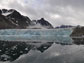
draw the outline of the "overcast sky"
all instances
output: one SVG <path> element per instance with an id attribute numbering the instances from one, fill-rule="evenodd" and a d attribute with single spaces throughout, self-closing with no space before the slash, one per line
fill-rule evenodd
<path id="1" fill-rule="evenodd" d="M 84 0 L 0 0 L 0 6 L 1 10 L 3 8 L 11 9 L 15 9 L 21 13 L 22 14 L 29 17 L 31 20 L 37 19 L 44 18 L 52 24 L 54 25 L 52 26 L 55 26 L 65 24 L 70 25 L 68 24 L 73 25 L 84 25 Z"/>

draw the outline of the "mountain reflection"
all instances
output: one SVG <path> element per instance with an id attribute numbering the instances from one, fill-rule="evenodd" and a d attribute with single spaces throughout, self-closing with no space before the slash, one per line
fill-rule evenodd
<path id="1" fill-rule="evenodd" d="M 31 42 L 26 42 L 12 41 L 13 42 L 9 41 L 0 41 L 0 61 L 13 61 L 19 58 L 21 55 L 26 54 L 28 54 L 31 50 L 35 51 L 33 50 L 37 51 L 41 51 L 39 52 L 44 53 L 47 49 L 48 51 L 49 47 L 54 46 L 51 44 L 56 43 L 54 44 L 67 45 L 74 45 L 72 44 L 80 45 L 78 44 L 84 45 L 84 38 L 72 38 L 73 42 L 68 42 L 70 41 L 66 42 L 35 42 L 29 41 Z"/>
<path id="2" fill-rule="evenodd" d="M 13 61 L 19 57 L 20 55 L 25 54 L 29 52 L 33 46 L 25 43 L 24 42 L 18 43 L 20 42 L 8 42 L 0 41 L 0 60 L 3 61 L 7 61 L 8 60 Z"/>
<path id="3" fill-rule="evenodd" d="M 54 42 L 48 42 L 44 44 L 43 44 L 39 47 L 36 49 L 39 50 L 41 52 L 43 52 L 49 48 L 53 43 Z"/>
<path id="4" fill-rule="evenodd" d="M 0 41 L 0 61 L 12 61 L 16 60 L 19 56 L 23 54 L 27 54 L 31 49 L 33 50 L 37 50 L 41 52 L 42 53 L 50 47 L 53 43 L 54 42 L 41 43 L 40 41 L 38 45 L 38 42 L 31 42 L 33 43 L 27 42 L 28 43 L 24 42 L 14 42 L 4 41 Z"/>
<path id="5" fill-rule="evenodd" d="M 73 39 L 73 43 L 77 45 L 84 45 L 84 38 L 71 38 Z"/>

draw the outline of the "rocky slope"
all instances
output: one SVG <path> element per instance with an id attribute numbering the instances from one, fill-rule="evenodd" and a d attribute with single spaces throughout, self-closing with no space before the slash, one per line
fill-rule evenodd
<path id="1" fill-rule="evenodd" d="M 38 19 L 36 23 L 40 23 L 43 27 L 48 28 L 53 28 L 53 26 L 47 21 L 43 18 L 42 17 L 39 21 Z"/>
<path id="2" fill-rule="evenodd" d="M 13 28 L 17 27 L 15 26 L 17 25 L 12 24 L 11 20 L 10 20 L 6 17 L 2 15 L 0 15 L 0 29 Z"/>
<path id="3" fill-rule="evenodd" d="M 73 36 L 78 37 L 84 37 L 84 27 L 78 26 L 75 28 L 74 27 L 73 33 L 72 31 L 71 37 L 75 37 Z"/>
<path id="4" fill-rule="evenodd" d="M 2 22 L 5 22 L 0 24 L 1 25 L 2 24 L 4 26 L 0 27 L 1 28 L 3 28 L 1 29 L 6 28 L 26 28 L 26 26 L 28 26 L 30 24 L 31 20 L 27 17 L 20 14 L 20 13 L 13 9 L 7 10 L 8 9 L 4 9 L 0 10 L 0 18 L 1 18 L 0 22 L 4 21 Z M 2 19 L 2 17 L 3 17 L 3 18 Z"/>

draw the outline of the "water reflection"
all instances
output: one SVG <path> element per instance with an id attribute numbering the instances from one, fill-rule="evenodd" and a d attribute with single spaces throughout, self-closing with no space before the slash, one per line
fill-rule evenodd
<path id="1" fill-rule="evenodd" d="M 14 42 L 4 41 L 0 41 L 0 61 L 9 61 L 7 60 L 12 61 L 13 61 L 17 59 L 20 55 L 25 54 L 26 54 L 32 49 L 33 50 L 37 50 L 41 52 L 42 53 L 47 49 L 54 43 L 52 42 L 43 43 L 39 42 L 34 42 L 30 43 L 29 41 L 29 43 L 21 42 Z"/>
<path id="2" fill-rule="evenodd" d="M 81 39 L 75 38 L 71 38 L 73 39 L 71 43 L 71 41 L 69 42 L 70 41 L 66 42 L 57 42 L 59 41 L 55 42 L 34 42 L 36 41 L 32 42 L 20 42 L 14 41 L 16 42 L 12 41 L 13 42 L 9 41 L 11 42 L 7 41 L 0 41 L 0 59 L 1 63 L 4 62 L 9 61 L 9 63 L 82 63 L 84 62 L 83 58 L 84 60 L 84 42 L 82 37 Z M 82 45 L 79 45 L 80 44 Z"/>
<path id="3" fill-rule="evenodd" d="M 84 38 L 71 38 L 73 39 L 73 43 L 79 45 L 84 45 Z"/>
<path id="4" fill-rule="evenodd" d="M 5 61 L 9 60 L 12 61 L 16 60 L 19 56 L 23 54 L 28 53 L 33 46 L 31 45 L 29 45 L 23 42 L 22 43 L 16 42 L 8 42 L 0 41 L 0 59 L 1 61 Z"/>

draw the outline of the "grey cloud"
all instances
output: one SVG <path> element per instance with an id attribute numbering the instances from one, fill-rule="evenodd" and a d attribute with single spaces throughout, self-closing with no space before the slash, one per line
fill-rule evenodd
<path id="1" fill-rule="evenodd" d="M 22 1 L 25 1 L 23 0 L 19 1 L 17 0 L 13 0 L 13 2 L 8 2 L 10 3 L 5 5 L 6 7 L 15 9 L 21 13 L 22 14 L 27 15 L 30 19 L 31 17 L 31 20 L 35 19 L 39 19 L 43 17 L 44 18 L 55 26 L 57 25 L 66 24 L 73 24 L 71 25 L 78 24 L 82 24 L 82 26 L 84 22 L 83 21 L 84 19 L 83 18 L 84 14 L 83 16 L 84 12 L 83 13 L 84 9 L 83 6 L 84 6 L 83 2 L 84 4 L 84 0 L 45 0 L 41 1 L 37 0 L 40 2 L 35 2 L 34 0 L 25 0 L 27 1 L 26 3 Z M 54 17 L 55 14 L 56 15 L 57 14 L 61 16 L 59 19 Z M 3 2 L 0 2 L 1 3 L 7 1 L 5 0 L 0 0 Z M 2 6 L 3 7 L 2 3 L 1 5 L 0 3 L 0 8 Z M 31 3 L 27 3 L 29 2 L 28 1 L 32 2 Z M 32 5 L 33 3 L 33 7 Z M 51 17 L 52 15 L 53 17 Z"/>
<path id="2" fill-rule="evenodd" d="M 84 4 L 84 0 L 47 0 L 46 3 L 56 6 L 55 5 L 65 6 L 69 5 L 77 7 L 81 7 L 82 5 L 82 8 Z"/>

